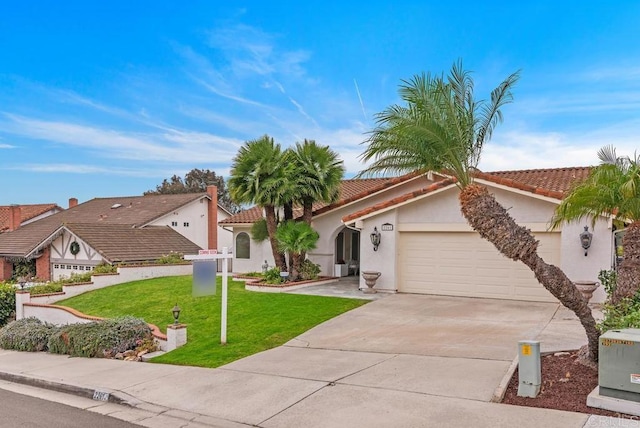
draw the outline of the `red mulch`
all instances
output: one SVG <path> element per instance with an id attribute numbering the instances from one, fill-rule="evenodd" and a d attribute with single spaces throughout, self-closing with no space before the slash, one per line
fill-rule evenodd
<path id="1" fill-rule="evenodd" d="M 542 382 L 540 394 L 535 398 L 517 397 L 518 383 L 518 371 L 517 368 L 507 388 L 504 398 L 502 403 L 523 406 L 554 409 L 606 416 L 619 417 L 633 419 L 640 419 L 638 416 L 627 415 L 586 406 L 587 395 L 598 385 L 598 373 L 596 368 L 589 367 L 576 361 L 579 353 L 575 351 L 565 355 L 549 355 L 541 357 L 541 366 Z"/>

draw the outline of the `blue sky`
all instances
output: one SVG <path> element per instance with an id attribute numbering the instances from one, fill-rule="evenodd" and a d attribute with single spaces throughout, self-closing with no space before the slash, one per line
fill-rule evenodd
<path id="1" fill-rule="evenodd" d="M 514 91 L 515 101 L 504 109 L 505 120 L 486 147 L 480 166 L 485 171 L 597 164 L 596 151 L 612 143 L 620 154 L 632 155 L 638 145 L 640 122 L 640 2 L 539 1 L 535 2 L 426 1 L 312 2 L 113 1 L 107 2 L 6 2 L 0 18 L 0 179 L 4 184 L 0 204 L 56 202 L 65 208 L 69 197 L 77 197 L 81 202 L 95 197 L 142 194 L 173 174 L 183 175 L 193 168 L 209 168 L 227 177 L 232 158 L 242 143 L 268 133 L 285 147 L 306 138 L 329 145 L 342 156 L 350 176 L 363 168 L 358 159 L 366 132 L 373 128 L 375 114 L 396 101 L 399 82 L 423 71 L 446 72 L 459 57 L 474 74 L 477 96 L 484 97 L 506 76 L 521 68 L 523 76 Z"/>

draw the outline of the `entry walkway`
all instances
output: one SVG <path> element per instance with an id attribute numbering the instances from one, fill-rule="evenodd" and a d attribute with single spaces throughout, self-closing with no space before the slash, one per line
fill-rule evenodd
<path id="1" fill-rule="evenodd" d="M 91 410 L 130 420 L 147 427 L 237 427 L 241 426 L 278 427 L 515 427 L 561 427 L 612 426 L 613 421 L 577 413 L 503 405 L 491 402 L 516 353 L 517 340 L 543 337 L 551 332 L 558 344 L 563 336 L 573 348 L 577 340 L 587 341 L 577 320 L 558 319 L 558 304 L 532 303 L 411 295 L 389 295 L 333 319 L 310 330 L 283 346 L 213 369 L 66 357 L 54 355 L 0 351 L 0 378 L 62 389 L 78 394 L 92 395 L 95 390 L 105 392 L 132 407 L 89 401 Z"/>

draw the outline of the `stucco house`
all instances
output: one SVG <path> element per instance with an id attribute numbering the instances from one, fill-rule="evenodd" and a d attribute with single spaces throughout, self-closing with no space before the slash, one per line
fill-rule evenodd
<path id="1" fill-rule="evenodd" d="M 68 209 L 19 227 L 9 232 L 0 234 L 0 280 L 11 278 L 14 262 L 21 260 L 35 260 L 36 277 L 46 280 L 55 280 L 73 273 L 82 273 L 93 270 L 100 263 L 130 263 L 154 261 L 172 251 L 187 254 L 195 254 L 199 249 L 229 247 L 232 243 L 232 234 L 217 225 L 219 220 L 229 217 L 230 213 L 217 204 L 217 190 L 215 186 L 209 186 L 206 193 L 99 198 L 92 199 L 80 205 L 75 197 L 70 199 Z"/>
<path id="2" fill-rule="evenodd" d="M 382 273 L 375 287 L 380 291 L 479 297 L 536 301 L 556 301 L 539 283 L 526 266 L 503 257 L 494 247 L 471 229 L 460 213 L 457 188 L 449 177 L 434 173 L 426 176 L 408 175 L 391 179 L 347 180 L 343 181 L 341 200 L 335 204 L 318 206 L 314 213 L 312 225 L 320 234 L 318 248 L 308 254 L 309 259 L 321 266 L 323 275 L 337 274 L 335 263 L 352 258 L 358 261 L 360 271 L 377 271 Z M 613 259 L 613 227 L 609 218 L 598 218 L 594 229 L 589 227 L 593 242 L 586 255 L 578 236 L 590 222 L 572 223 L 551 232 L 548 227 L 555 208 L 574 182 L 586 178 L 589 167 L 564 168 L 477 173 L 476 181 L 486 186 L 501 204 L 506 207 L 518 223 L 530 229 L 540 242 L 539 252 L 547 262 L 557 265 L 574 281 L 596 281 L 599 270 L 611 268 Z M 262 216 L 260 208 L 253 208 L 223 220 L 221 224 L 232 229 L 235 243 L 234 267 L 236 272 L 258 270 L 265 260 L 274 265 L 269 246 L 252 241 L 249 236 L 251 223 Z M 374 229 L 380 233 L 381 243 L 375 252 L 369 236 Z M 604 291 L 600 287 L 594 295 L 593 301 L 604 301 Z M 348 189 L 361 186 L 366 187 L 366 191 L 349 194 Z M 238 245 L 246 245 L 247 251 L 238 251 Z M 366 287 L 361 277 L 360 288 Z"/>

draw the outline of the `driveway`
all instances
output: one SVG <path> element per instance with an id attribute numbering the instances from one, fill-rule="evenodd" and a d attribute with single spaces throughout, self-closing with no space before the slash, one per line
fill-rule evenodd
<path id="1" fill-rule="evenodd" d="M 586 420 L 586 415 L 555 413 L 556 419 L 545 420 L 549 412 L 490 403 L 498 386 L 505 376 L 517 352 L 517 341 L 525 339 L 535 339 L 548 328 L 558 311 L 559 304 L 449 297 L 399 294 L 386 297 L 339 316 L 314 328 L 280 347 L 222 366 L 221 370 L 257 374 L 282 378 L 328 382 L 328 387 L 320 389 L 261 423 L 264 427 L 326 426 L 424 426 L 426 420 L 436 426 L 582 426 Z M 579 322 L 566 320 L 572 327 L 565 332 L 574 336 L 580 333 Z M 478 414 L 483 414 L 483 421 L 478 420 Z M 398 418 L 404 422 L 398 425 Z"/>

